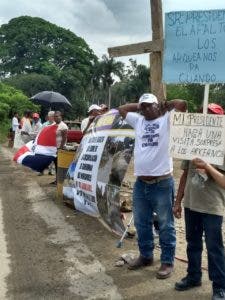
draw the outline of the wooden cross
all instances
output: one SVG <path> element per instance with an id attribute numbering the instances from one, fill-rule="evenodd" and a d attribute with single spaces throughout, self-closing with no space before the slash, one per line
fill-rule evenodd
<path id="1" fill-rule="evenodd" d="M 152 41 L 115 47 L 108 48 L 108 52 L 110 57 L 116 57 L 133 55 L 146 53 L 150 53 L 150 76 L 151 92 L 157 96 L 159 100 L 166 99 L 166 90 L 165 86 L 162 82 L 162 67 L 163 45 L 163 33 L 162 10 L 162 4 L 161 0 L 150 0 L 151 8 L 152 32 Z"/>

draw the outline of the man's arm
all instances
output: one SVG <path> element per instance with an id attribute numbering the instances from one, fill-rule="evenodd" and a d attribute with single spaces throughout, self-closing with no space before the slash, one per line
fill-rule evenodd
<path id="1" fill-rule="evenodd" d="M 182 209 L 181 204 L 182 200 L 184 196 L 184 192 L 186 184 L 187 177 L 188 171 L 188 169 L 185 169 L 180 179 L 178 190 L 176 198 L 173 209 L 173 213 L 176 218 L 181 218 Z"/>
<path id="2" fill-rule="evenodd" d="M 192 162 L 193 162 L 197 169 L 204 169 L 207 173 L 208 174 L 215 180 L 215 182 L 223 188 L 225 189 L 225 175 L 221 173 L 215 168 L 210 164 L 206 162 L 199 158 L 195 158 Z"/>
<path id="3" fill-rule="evenodd" d="M 174 109 L 178 111 L 183 112 L 187 111 L 187 102 L 186 100 L 178 99 L 172 99 L 174 100 L 166 101 L 161 102 L 162 109 L 165 114 L 166 111 L 170 111 Z"/>
<path id="4" fill-rule="evenodd" d="M 139 107 L 138 103 L 128 103 L 130 104 L 126 104 L 118 107 L 118 110 L 120 114 L 123 118 L 124 120 L 126 117 L 128 112 L 137 112 L 139 108 Z"/>
<path id="5" fill-rule="evenodd" d="M 64 145 L 65 146 L 67 138 L 67 134 L 68 130 L 66 128 L 65 130 L 61 130 L 61 143 L 59 147 L 61 149 L 63 149 Z"/>
<path id="6" fill-rule="evenodd" d="M 90 116 L 88 121 L 87 124 L 82 131 L 83 135 L 85 135 L 85 134 L 94 120 L 95 118 L 95 116 Z"/>

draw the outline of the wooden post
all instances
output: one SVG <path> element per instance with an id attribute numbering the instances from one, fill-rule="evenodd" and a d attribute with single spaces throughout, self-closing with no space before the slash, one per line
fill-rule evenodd
<path id="1" fill-rule="evenodd" d="M 121 46 L 116 47 L 108 48 L 108 52 L 110 57 L 115 57 L 133 55 L 137 54 L 150 53 L 150 80 L 151 92 L 157 96 L 160 101 L 166 98 L 166 88 L 162 82 L 162 67 L 163 45 L 163 34 L 162 11 L 162 4 L 161 0 L 150 0 L 151 8 L 152 32 L 152 41 Z"/>
<path id="2" fill-rule="evenodd" d="M 203 113 L 206 114 L 207 114 L 208 110 L 208 106 L 209 90 L 210 86 L 209 84 L 205 84 L 204 90 L 204 94 L 203 107 Z"/>
<path id="3" fill-rule="evenodd" d="M 160 100 L 166 99 L 166 89 L 163 83 L 162 82 L 162 70 L 163 52 L 161 48 L 161 51 L 155 51 L 151 53 L 150 54 L 150 74 L 151 92 L 157 96 Z M 151 0 L 151 9 L 152 37 L 152 41 L 159 40 L 163 41 L 163 32 L 162 11 L 162 5 L 161 1 L 155 0 Z"/>

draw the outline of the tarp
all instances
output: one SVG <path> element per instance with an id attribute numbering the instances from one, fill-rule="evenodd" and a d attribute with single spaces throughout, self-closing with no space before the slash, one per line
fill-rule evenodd
<path id="1" fill-rule="evenodd" d="M 76 209 L 93 216 L 100 216 L 113 231 L 120 233 L 124 231 L 124 225 L 121 218 L 120 207 L 120 188 L 131 158 L 133 153 L 134 143 L 134 131 L 120 116 L 117 110 L 110 110 L 108 113 L 96 118 L 92 126 L 82 140 L 77 152 L 75 160 L 71 165 L 68 172 L 66 181 L 64 185 L 63 192 L 66 197 L 74 200 L 74 204 Z"/>

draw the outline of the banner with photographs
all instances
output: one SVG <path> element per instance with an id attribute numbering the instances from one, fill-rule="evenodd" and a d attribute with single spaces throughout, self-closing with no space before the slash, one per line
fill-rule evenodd
<path id="1" fill-rule="evenodd" d="M 69 198 L 73 197 L 75 208 L 87 214 L 94 216 L 101 216 L 104 222 L 114 231 L 120 234 L 124 231 L 124 225 L 121 218 L 120 205 L 120 188 L 126 172 L 133 153 L 134 143 L 134 131 L 120 116 L 117 110 L 110 110 L 109 112 L 96 118 L 92 126 L 84 137 L 77 151 L 76 159 L 71 165 L 68 172 L 68 176 L 70 184 L 64 187 L 64 194 Z"/>

